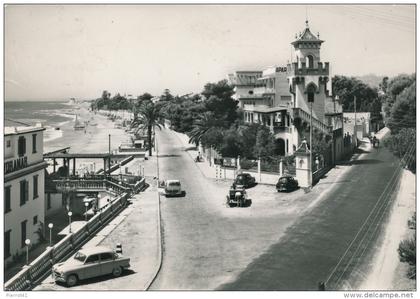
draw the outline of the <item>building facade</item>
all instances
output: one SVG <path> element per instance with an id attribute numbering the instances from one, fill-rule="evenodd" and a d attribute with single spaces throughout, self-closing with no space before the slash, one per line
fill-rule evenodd
<path id="1" fill-rule="evenodd" d="M 45 212 L 44 205 L 44 174 L 47 164 L 43 158 L 43 134 L 44 128 L 40 126 L 33 127 L 29 126 L 23 127 L 5 127 L 4 130 L 4 234 L 4 255 L 5 263 L 12 261 L 14 255 L 20 255 L 26 248 L 25 240 L 29 239 L 32 245 L 36 244 L 39 240 L 39 233 L 43 233 L 44 216 Z"/>
<path id="2" fill-rule="evenodd" d="M 322 62 L 320 52 L 322 41 L 310 31 L 307 21 L 305 30 L 296 37 L 292 44 L 294 50 L 292 55 L 293 59 L 285 66 L 274 66 L 261 71 L 238 71 L 229 75 L 229 81 L 234 87 L 235 94 L 234 98 L 238 100 L 246 123 L 259 123 L 267 126 L 275 136 L 284 155 L 290 155 L 294 153 L 304 138 L 308 141 L 309 133 L 308 128 L 312 118 L 313 133 L 317 136 L 331 140 L 331 158 L 335 161 L 340 159 L 343 151 L 343 124 L 342 105 L 331 96 L 329 62 Z"/>

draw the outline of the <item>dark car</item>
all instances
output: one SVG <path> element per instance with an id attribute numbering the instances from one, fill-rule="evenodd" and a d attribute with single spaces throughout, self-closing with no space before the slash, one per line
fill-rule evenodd
<path id="1" fill-rule="evenodd" d="M 276 188 L 278 192 L 285 191 L 289 192 L 290 191 L 294 191 L 292 190 L 298 189 L 298 181 L 291 176 L 283 176 L 281 177 L 280 177 L 276 185 Z"/>
<path id="2" fill-rule="evenodd" d="M 255 177 L 252 176 L 248 173 L 241 173 L 243 174 L 238 174 L 233 184 L 233 188 L 235 188 L 238 186 L 243 186 L 244 188 L 248 188 L 254 186 L 256 183 Z"/>

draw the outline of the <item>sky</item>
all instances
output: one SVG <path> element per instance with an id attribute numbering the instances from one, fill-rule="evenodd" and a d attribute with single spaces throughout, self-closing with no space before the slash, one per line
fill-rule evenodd
<path id="1" fill-rule="evenodd" d="M 330 62 L 330 73 L 351 76 L 371 74 L 393 76 L 403 73 L 415 73 L 415 5 L 196 5 L 6 5 L 5 10 L 4 52 L 5 58 L 5 100 L 19 100 L 88 99 L 99 98 L 104 90 L 114 93 L 137 95 L 147 92 L 158 96 L 167 88 L 174 94 L 182 95 L 193 92 L 201 92 L 206 82 L 217 82 L 236 70 L 261 70 L 271 65 L 285 66 L 291 56 L 291 44 L 296 34 L 304 30 L 307 17 L 311 31 L 325 41 L 321 49 L 321 60 Z"/>

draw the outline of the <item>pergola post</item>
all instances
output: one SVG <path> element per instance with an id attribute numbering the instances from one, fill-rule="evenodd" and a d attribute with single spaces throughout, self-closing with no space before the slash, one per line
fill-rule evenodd
<path id="1" fill-rule="evenodd" d="M 73 158 L 73 177 L 75 175 L 76 167 L 76 158 Z"/>

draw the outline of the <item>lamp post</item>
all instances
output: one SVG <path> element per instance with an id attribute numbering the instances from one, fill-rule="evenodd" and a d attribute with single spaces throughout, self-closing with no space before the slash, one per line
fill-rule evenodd
<path id="1" fill-rule="evenodd" d="M 85 220 L 87 223 L 87 212 L 89 204 L 90 203 L 86 202 L 84 203 L 85 207 Z"/>
<path id="2" fill-rule="evenodd" d="M 53 223 L 49 223 L 48 225 L 50 234 L 49 233 L 50 238 L 50 242 L 49 243 L 51 247 L 52 243 L 52 233 Z"/>
<path id="3" fill-rule="evenodd" d="M 68 212 L 69 220 L 69 233 L 73 233 L 71 231 L 71 220 L 72 212 L 70 211 Z"/>
<path id="4" fill-rule="evenodd" d="M 27 251 L 26 249 L 26 265 L 29 265 L 29 247 L 31 242 L 30 239 L 26 239 L 25 242 Z"/>

